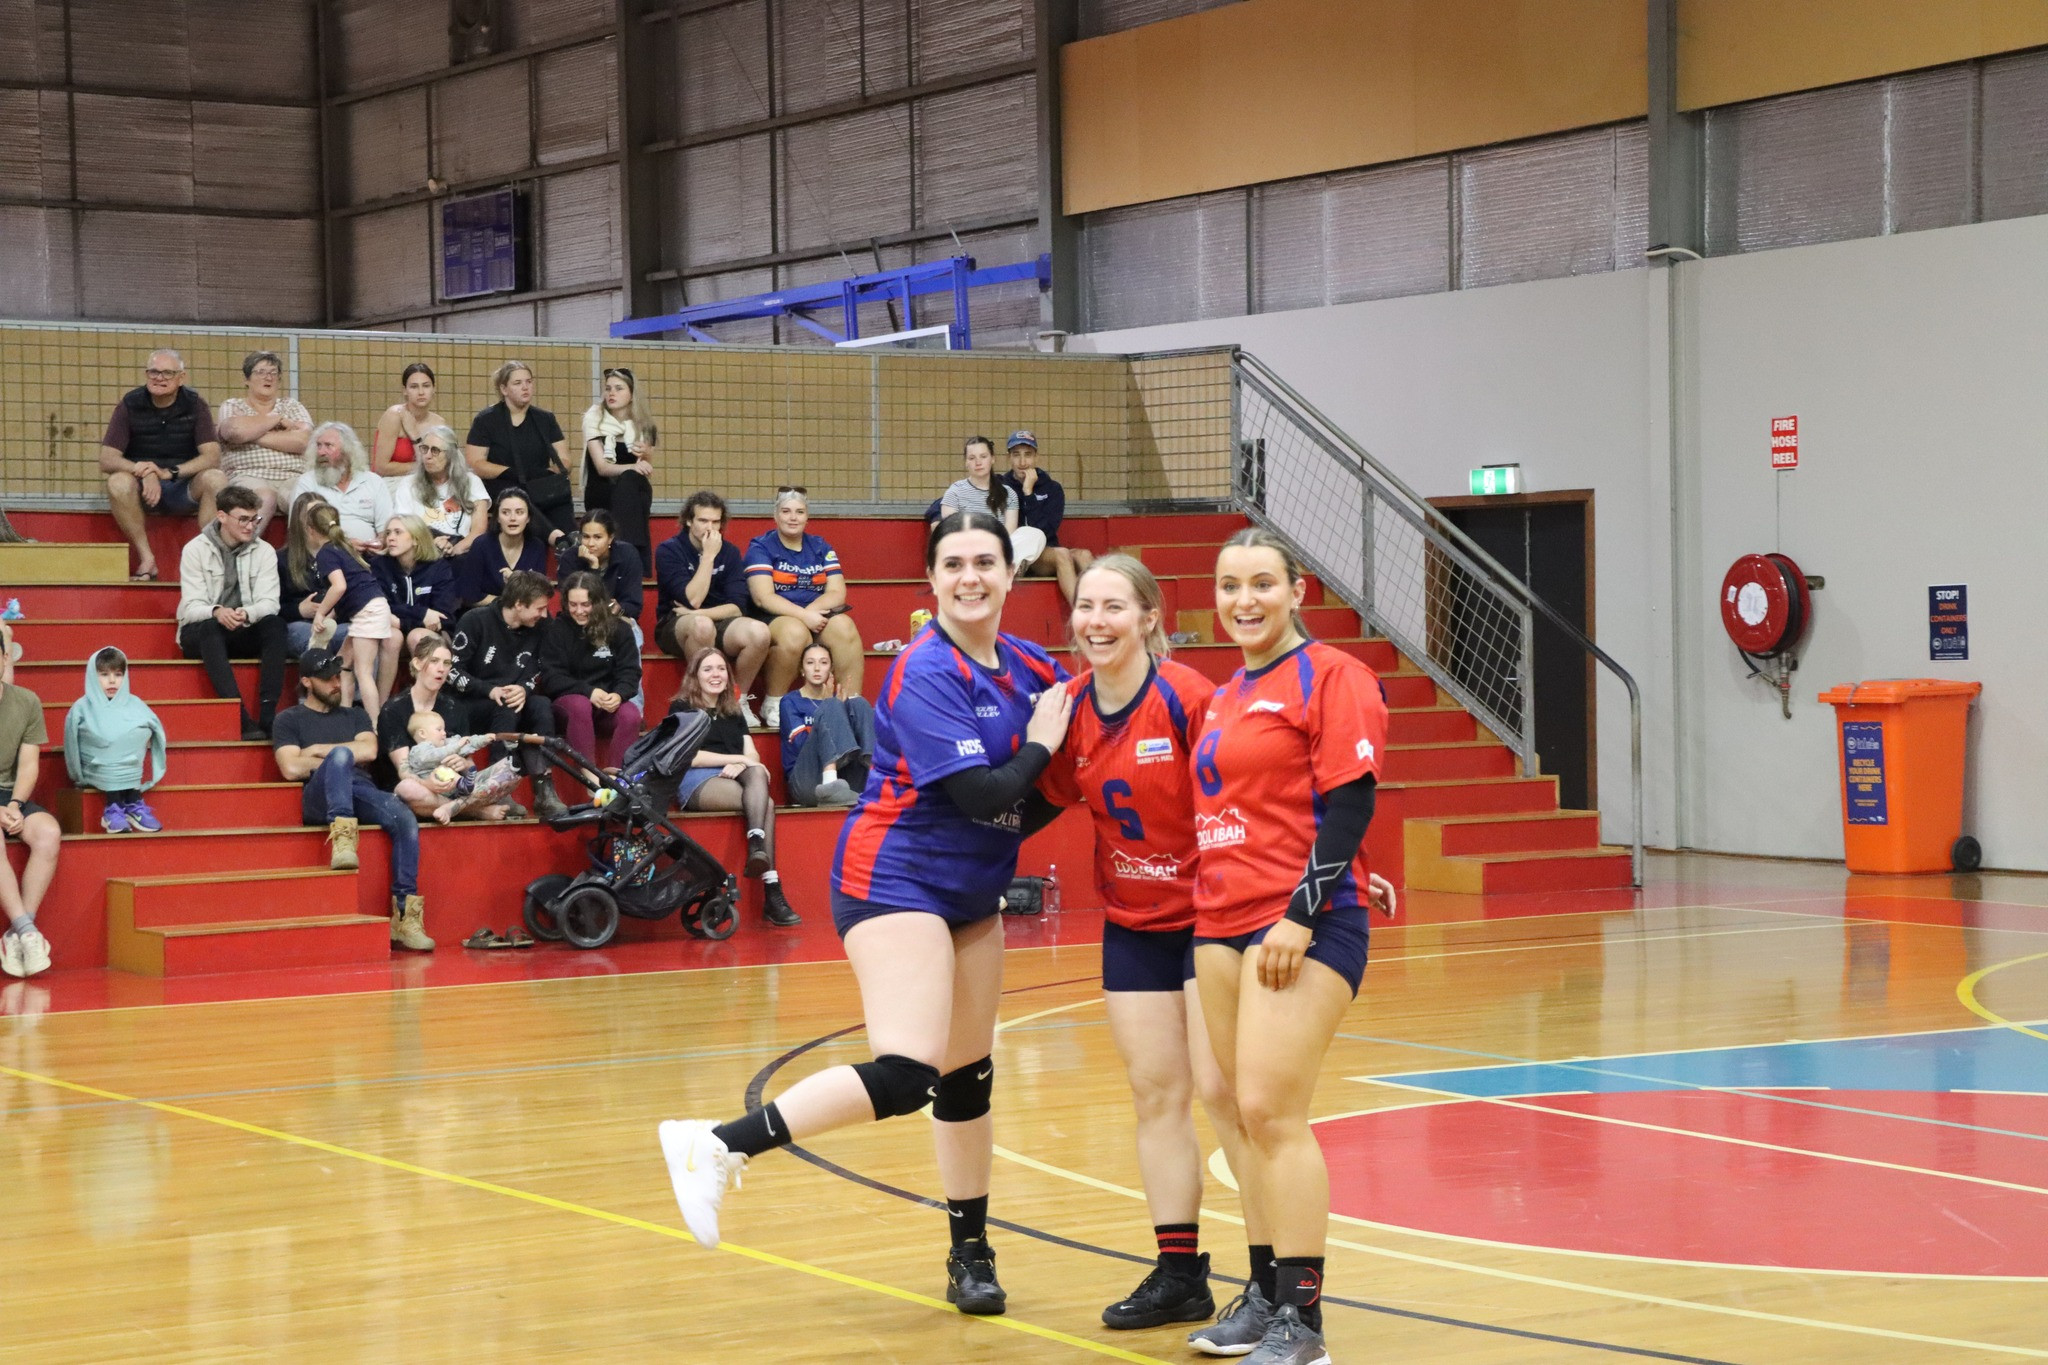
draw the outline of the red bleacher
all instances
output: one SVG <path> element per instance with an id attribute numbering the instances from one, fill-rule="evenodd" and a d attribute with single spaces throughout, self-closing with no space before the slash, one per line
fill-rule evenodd
<path id="1" fill-rule="evenodd" d="M 51 736 L 35 797 L 58 814 L 67 832 L 57 881 L 38 916 L 60 969 L 107 966 L 162 975 L 371 961 L 387 956 L 388 849 L 381 833 L 365 826 L 359 873 L 327 874 L 324 831 L 298 825 L 298 787 L 281 782 L 265 745 L 239 742 L 235 702 L 211 698 L 199 664 L 179 659 L 173 626 L 178 551 L 191 523 L 152 518 L 151 536 L 166 582 L 6 588 L 24 608 L 16 682 L 40 695 Z M 1378 812 L 1368 839 L 1375 867 L 1400 882 L 1408 858 L 1479 891 L 1626 885 L 1627 855 L 1598 847 L 1596 815 L 1558 811 L 1554 779 L 1518 777 L 1514 757 L 1384 641 L 1363 638 L 1358 617 L 1310 584 L 1308 618 L 1318 636 L 1364 659 L 1382 674 L 1394 714 Z M 166 780 L 150 796 L 167 829 L 157 836 L 99 834 L 100 796 L 68 788 L 61 750 L 63 715 L 79 694 L 87 658 L 108 643 L 130 655 L 132 688 L 158 711 L 172 742 Z M 580 867 L 583 841 L 530 822 L 423 828 L 421 880 L 429 931 L 448 952 L 477 925 L 515 922 L 525 884 L 538 875 Z M 1175 656 L 1220 683 L 1239 666 L 1236 648 L 1214 642 L 1209 571 L 1217 544 L 1243 522 L 1232 515 L 1071 518 L 1062 539 L 1099 552 L 1116 546 L 1137 554 L 1161 576 L 1172 626 L 1199 636 Z M 834 544 L 849 572 L 849 604 L 867 642 L 909 637 L 909 612 L 931 600 L 922 576 L 923 526 L 913 518 L 819 519 L 812 528 Z M 789 899 L 809 918 L 826 918 L 828 871 L 843 812 L 784 808 L 777 813 L 778 864 Z M 1026 845 L 1023 871 L 1059 866 L 1066 905 L 1093 908 L 1092 836 L 1082 813 L 1072 811 Z M 1054 582 L 1042 578 L 1017 585 L 1004 627 L 1057 650 L 1066 638 L 1066 614 Z M 13 513 L 23 534 L 54 542 L 117 542 L 120 534 L 104 513 Z M 692 834 L 731 866 L 745 855 L 737 816 L 687 815 Z M 657 715 L 678 684 L 679 662 L 650 653 L 646 674 L 648 709 Z M 759 883 L 744 882 L 741 935 L 772 934 L 759 920 Z M 621 936 L 668 937 L 683 933 L 675 921 L 625 922 Z M 777 736 L 755 734 L 782 800 Z M 737 518 L 728 533 L 737 544 L 768 527 L 768 520 Z M 877 688 L 891 656 L 870 651 L 866 686 Z M 256 664 L 236 666 L 245 694 L 254 700 Z M 642 626 L 652 626 L 655 597 L 650 584 Z M 656 519 L 655 537 L 673 534 L 674 519 Z"/>

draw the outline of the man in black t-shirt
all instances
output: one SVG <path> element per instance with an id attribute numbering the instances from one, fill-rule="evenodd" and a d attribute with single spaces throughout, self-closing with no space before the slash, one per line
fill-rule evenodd
<path id="1" fill-rule="evenodd" d="M 144 385 L 125 394 L 112 412 L 99 449 L 99 469 L 106 475 L 112 515 L 136 554 L 136 580 L 156 580 L 159 571 L 147 535 L 145 513 L 195 517 L 201 530 L 215 519 L 214 496 L 228 481 L 220 469 L 221 451 L 209 405 L 199 394 L 185 386 L 185 365 L 176 350 L 154 351 L 148 359 Z"/>
<path id="2" fill-rule="evenodd" d="M 271 739 L 278 767 L 286 780 L 302 782 L 302 819 L 305 824 L 328 826 L 331 869 L 357 869 L 359 821 L 383 828 L 390 838 L 391 940 L 394 945 L 426 952 L 436 946 L 423 927 L 424 903 L 418 891 L 419 835 L 416 817 L 395 795 L 378 789 L 367 770 L 378 754 L 371 720 L 360 706 L 342 706 L 341 659 L 327 650 L 308 650 L 299 660 L 303 702 L 276 715 Z"/>
<path id="3" fill-rule="evenodd" d="M 521 570 L 508 574 L 495 600 L 463 614 L 449 634 L 454 660 L 446 690 L 459 696 L 463 709 L 461 726 L 450 726 L 450 733 L 555 735 L 553 704 L 538 690 L 540 629 L 553 588 L 543 576 Z M 554 788 L 549 763 L 536 746 L 520 745 L 516 754 L 533 790 L 533 811 L 543 820 L 567 811 Z M 493 760 L 503 755 L 494 744 Z"/>

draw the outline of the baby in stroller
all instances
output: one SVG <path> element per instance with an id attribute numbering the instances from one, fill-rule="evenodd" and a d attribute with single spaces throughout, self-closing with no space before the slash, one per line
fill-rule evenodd
<path id="1" fill-rule="evenodd" d="M 479 772 L 459 761 L 496 740 L 496 735 L 475 735 L 448 739 L 444 719 L 434 711 L 416 711 L 408 718 L 406 727 L 412 743 L 406 754 L 405 766 L 410 776 L 455 781 L 456 786 L 433 812 L 434 820 L 447 825 L 456 815 L 507 801 L 520 778 L 510 758 L 502 759 Z"/>

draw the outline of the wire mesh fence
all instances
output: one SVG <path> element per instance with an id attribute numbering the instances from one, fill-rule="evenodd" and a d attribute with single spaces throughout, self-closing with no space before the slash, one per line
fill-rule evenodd
<path id="1" fill-rule="evenodd" d="M 1529 765 L 1534 760 L 1533 723 L 1526 680 L 1531 618 L 1528 607 L 1501 591 L 1477 560 L 1433 526 L 1427 506 L 1377 477 L 1326 423 L 1253 368 L 1239 367 L 1238 440 L 1233 479 L 1239 503 L 1251 515 L 1292 542 L 1314 573 L 1408 658 L 1431 675 Z"/>
<path id="2" fill-rule="evenodd" d="M 656 429 L 656 505 L 676 503 L 698 488 L 715 488 L 744 510 L 767 501 L 780 483 L 804 484 L 818 506 L 920 511 L 962 474 L 961 447 L 968 436 L 987 435 L 1001 448 L 1008 432 L 1027 429 L 1037 436 L 1041 466 L 1064 485 L 1070 502 L 1124 505 L 1143 500 L 1228 500 L 1231 411 L 1230 352 L 1216 351 L 1157 360 L 1073 354 L 884 352 L 462 337 L 392 333 L 0 323 L 0 492 L 13 502 L 91 502 L 105 496 L 96 456 L 110 415 L 124 393 L 142 384 L 150 352 L 167 347 L 182 355 L 189 385 L 214 409 L 246 390 L 241 363 L 251 351 L 275 351 L 285 362 L 283 391 L 303 401 L 315 421 L 345 421 L 366 441 L 385 410 L 402 401 L 401 372 L 414 361 L 430 365 L 437 382 L 433 410 L 462 437 L 477 412 L 498 399 L 492 377 L 505 360 L 524 360 L 536 375 L 536 404 L 555 414 L 577 458 L 584 414 L 596 401 L 604 368 L 630 368 Z"/>

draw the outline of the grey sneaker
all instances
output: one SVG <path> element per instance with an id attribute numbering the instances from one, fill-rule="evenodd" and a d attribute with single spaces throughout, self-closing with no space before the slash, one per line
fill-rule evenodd
<path id="1" fill-rule="evenodd" d="M 1296 1308 L 1289 1303 L 1276 1309 L 1256 1350 L 1246 1358 L 1246 1365 L 1330 1365 L 1331 1359 L 1325 1348 L 1322 1336 L 1302 1323 Z"/>
<path id="2" fill-rule="evenodd" d="M 831 782 L 820 784 L 816 789 L 816 804 L 820 807 L 850 807 L 857 803 L 858 796 L 847 782 L 841 779 L 835 779 Z"/>
<path id="3" fill-rule="evenodd" d="M 1275 1311 L 1255 1282 L 1228 1304 L 1216 1322 L 1189 1334 L 1187 1343 L 1196 1350 L 1210 1355 L 1225 1356 L 1247 1355 L 1259 1346 Z"/>

